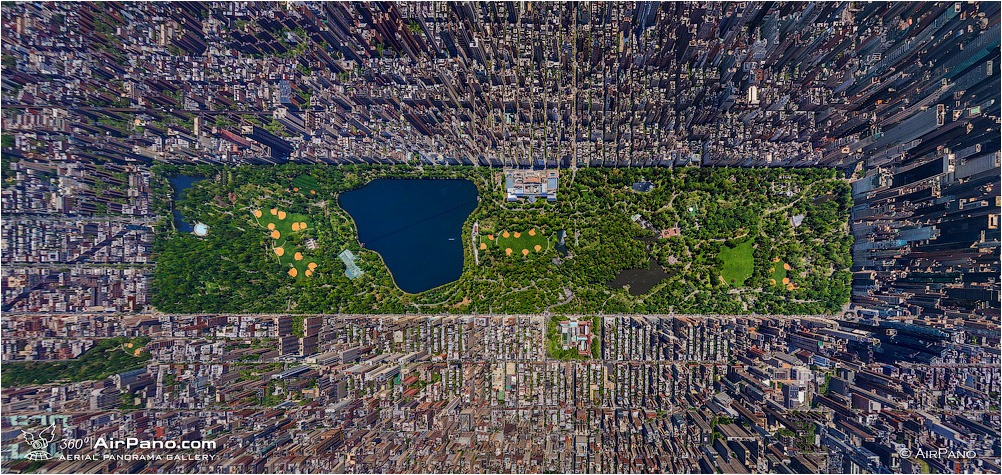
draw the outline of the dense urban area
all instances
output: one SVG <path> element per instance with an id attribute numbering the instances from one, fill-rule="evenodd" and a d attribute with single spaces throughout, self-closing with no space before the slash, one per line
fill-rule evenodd
<path id="1" fill-rule="evenodd" d="M 4 473 L 542 473 L 999 473 L 1002 468 L 1002 351 L 1000 347 L 1000 3 L 991 2 L 432 2 L 5 2 L 0 10 L 2 37 L 2 380 L 0 454 Z M 454 280 L 417 292 L 403 291 L 393 259 L 375 250 L 391 232 L 363 240 L 362 220 L 344 208 L 343 197 L 383 180 L 451 180 L 474 184 L 473 200 L 455 203 L 473 208 L 462 226 L 437 240 L 458 250 Z"/>

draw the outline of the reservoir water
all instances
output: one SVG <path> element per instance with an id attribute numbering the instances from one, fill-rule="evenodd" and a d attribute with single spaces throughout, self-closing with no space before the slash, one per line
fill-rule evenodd
<path id="1" fill-rule="evenodd" d="M 184 196 L 184 191 L 195 183 L 205 178 L 203 177 L 194 177 L 182 175 L 167 177 L 173 191 L 173 200 L 175 206 L 172 211 L 174 223 L 177 230 L 186 233 L 191 233 L 194 229 L 192 224 L 188 223 L 176 208 L 176 204 Z"/>
<path id="2" fill-rule="evenodd" d="M 478 193 L 474 184 L 467 180 L 445 179 L 377 179 L 361 188 L 343 193 L 339 197 L 339 205 L 351 215 L 357 226 L 360 243 L 366 248 L 378 252 L 382 257 L 399 288 L 407 293 L 418 293 L 457 280 L 461 275 L 464 261 L 463 243 L 470 238 L 462 235 L 462 226 L 477 205 Z"/>

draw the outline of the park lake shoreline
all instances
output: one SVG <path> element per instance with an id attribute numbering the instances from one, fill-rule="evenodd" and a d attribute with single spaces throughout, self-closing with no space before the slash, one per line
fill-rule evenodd
<path id="1" fill-rule="evenodd" d="M 418 294 L 458 280 L 462 275 L 465 257 L 463 230 L 467 220 L 479 202 L 479 191 L 472 181 L 463 179 L 440 179 L 376 178 L 359 187 L 337 194 L 337 205 L 350 216 L 357 233 L 359 246 L 378 254 L 389 271 L 396 286 L 405 293 Z"/>
<path id="2" fill-rule="evenodd" d="M 200 181 L 207 177 L 182 175 L 172 175 L 167 178 L 172 191 L 172 206 L 171 211 L 175 228 L 179 231 L 184 232 L 194 232 L 194 225 L 189 222 L 176 207 L 176 204 L 184 198 L 185 191 Z"/>

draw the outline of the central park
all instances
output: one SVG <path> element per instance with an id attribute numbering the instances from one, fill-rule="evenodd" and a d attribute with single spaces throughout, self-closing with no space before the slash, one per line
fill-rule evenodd
<path id="1" fill-rule="evenodd" d="M 158 165 L 154 170 L 157 205 L 162 217 L 155 244 L 154 307 L 163 312 L 364 313 L 649 313 L 804 314 L 837 313 L 849 299 L 852 240 L 847 225 L 851 202 L 848 184 L 832 169 L 634 168 L 562 170 L 556 200 L 506 200 L 502 170 L 482 167 L 427 167 L 362 165 L 318 166 L 289 165 L 263 166 Z M 200 236 L 172 223 L 172 213 L 209 230 Z M 171 188 L 169 177 L 195 177 L 182 194 Z"/>

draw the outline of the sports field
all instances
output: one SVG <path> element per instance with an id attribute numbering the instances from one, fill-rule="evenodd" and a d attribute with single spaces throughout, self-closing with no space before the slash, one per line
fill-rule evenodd
<path id="1" fill-rule="evenodd" d="M 502 252 L 507 256 L 516 255 L 520 254 L 524 256 L 532 254 L 544 252 L 550 248 L 550 238 L 542 229 L 532 228 L 526 231 L 510 231 L 506 230 L 502 231 L 498 234 L 489 233 L 480 235 L 480 250 L 498 250 Z"/>
<path id="2" fill-rule="evenodd" d="M 779 257 L 775 257 L 770 264 L 770 270 L 769 281 L 770 285 L 774 285 L 788 290 L 792 290 L 796 289 L 796 285 L 792 283 L 792 279 L 788 277 L 788 271 L 793 270 L 789 263 L 782 262 Z"/>
<path id="3" fill-rule="evenodd" d="M 753 247 L 753 241 L 749 239 L 738 244 L 734 247 L 725 246 L 718 256 L 723 262 L 722 276 L 729 285 L 733 287 L 743 286 L 746 280 L 751 277 L 754 269 Z"/>
<path id="4" fill-rule="evenodd" d="M 308 217 L 304 215 L 288 213 L 276 207 L 268 209 L 254 209 L 252 214 L 258 224 L 265 229 L 272 241 L 271 245 L 273 254 L 286 269 L 288 275 L 295 278 L 312 276 L 316 269 L 317 265 L 311 257 L 306 255 L 307 250 L 294 244 L 294 238 L 309 227 Z"/>

